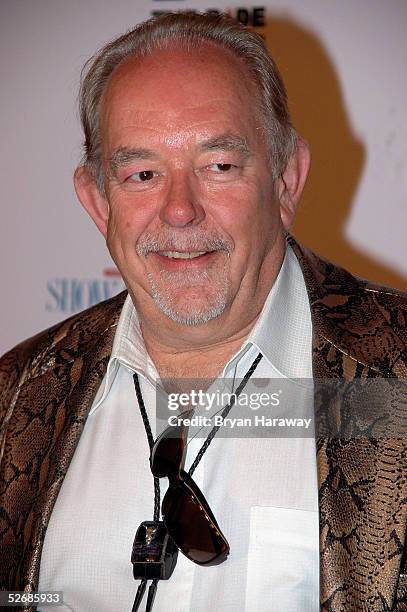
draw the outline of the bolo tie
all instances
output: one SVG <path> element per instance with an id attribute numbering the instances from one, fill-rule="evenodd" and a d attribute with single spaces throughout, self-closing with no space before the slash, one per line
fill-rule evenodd
<path id="1" fill-rule="evenodd" d="M 135 580 L 141 580 L 133 603 L 132 612 L 138 612 L 146 590 L 148 581 L 152 581 L 148 591 L 145 612 L 151 612 L 153 606 L 159 580 L 168 580 L 171 576 L 177 563 L 178 549 L 172 540 L 163 521 L 160 521 L 160 489 L 159 478 L 153 476 L 154 484 L 154 508 L 152 521 L 143 521 L 137 529 L 133 545 L 131 559 L 133 566 L 133 575 Z M 149 446 L 151 452 L 154 445 L 154 440 L 140 387 L 138 376 L 135 372 L 133 379 L 139 407 L 146 433 Z M 255 370 L 262 357 L 259 352 L 234 393 L 230 401 L 223 410 L 221 414 L 223 418 L 227 416 Z M 216 424 L 210 431 L 189 470 L 189 474 L 191 477 L 207 449 L 221 426 Z"/>

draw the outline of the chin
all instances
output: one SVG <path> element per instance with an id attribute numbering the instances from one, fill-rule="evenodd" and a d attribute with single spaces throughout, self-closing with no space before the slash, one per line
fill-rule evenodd
<path id="1" fill-rule="evenodd" d="M 212 287 L 209 294 L 201 289 L 198 294 L 197 287 L 178 287 L 176 291 L 167 289 L 169 287 L 159 287 L 150 276 L 150 282 L 153 300 L 161 311 L 172 320 L 180 324 L 188 326 L 195 326 L 202 325 L 220 316 L 224 311 L 227 305 L 229 290 L 228 284 L 222 284 L 224 286 Z"/>
<path id="2" fill-rule="evenodd" d="M 196 326 L 203 325 L 216 318 L 221 315 L 225 308 L 225 306 L 219 307 L 215 307 L 205 310 L 195 311 L 191 309 L 184 312 L 175 310 L 164 304 L 156 302 L 158 306 L 165 315 L 176 323 L 187 326 Z"/>
<path id="3" fill-rule="evenodd" d="M 162 312 L 172 320 L 182 325 L 191 326 L 197 326 L 202 325 L 218 317 L 224 312 L 230 297 L 230 283 L 228 271 L 224 268 L 215 273 L 206 271 L 192 271 L 180 273 L 168 273 L 162 270 L 159 275 L 148 274 L 152 297 L 155 303 Z"/>

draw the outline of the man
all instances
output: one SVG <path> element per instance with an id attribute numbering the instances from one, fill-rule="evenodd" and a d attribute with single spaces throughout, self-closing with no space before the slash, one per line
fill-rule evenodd
<path id="1" fill-rule="evenodd" d="M 130 546 L 139 523 L 152 518 L 153 483 L 148 461 L 150 451 L 142 420 L 154 426 L 154 383 L 159 379 L 243 377 L 253 363 L 259 378 L 333 378 L 406 377 L 406 297 L 397 292 L 368 285 L 306 251 L 287 235 L 306 179 L 310 159 L 307 146 L 291 128 L 283 83 L 261 40 L 233 21 L 207 16 L 175 15 L 148 22 L 106 46 L 89 64 L 81 89 L 81 114 L 85 135 L 85 158 L 75 174 L 77 196 L 102 233 L 129 291 L 28 340 L 3 357 L 0 369 L 2 387 L 1 535 L 4 554 L 1 561 L 1 588 L 8 590 L 64 590 L 66 610 L 130 610 L 137 585 L 131 577 Z M 199 567 L 180 554 L 173 576 L 159 585 L 155 606 L 160 610 L 315 610 L 319 602 L 322 610 L 407 610 L 407 580 L 403 559 L 407 503 L 407 446 L 404 439 L 318 439 L 304 438 L 263 440 L 214 438 L 193 476 L 230 542 L 230 557 L 221 566 Z M 193 463 L 204 441 L 195 438 L 188 446 L 186 469 Z M 134 372 L 139 376 L 138 402 L 133 385 Z"/>

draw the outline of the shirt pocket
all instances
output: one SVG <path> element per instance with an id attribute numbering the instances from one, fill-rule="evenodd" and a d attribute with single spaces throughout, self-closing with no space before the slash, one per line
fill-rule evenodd
<path id="1" fill-rule="evenodd" d="M 286 508 L 257 506 L 250 509 L 250 534 L 247 575 L 245 612 L 319 612 L 319 535 L 318 512 Z"/>

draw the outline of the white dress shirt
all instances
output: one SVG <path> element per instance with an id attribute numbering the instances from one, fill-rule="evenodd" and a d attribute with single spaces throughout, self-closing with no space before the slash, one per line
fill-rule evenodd
<path id="1" fill-rule="evenodd" d="M 159 582 L 154 607 L 155 612 L 204 612 L 221 610 L 225 612 L 316 612 L 319 608 L 318 510 L 315 441 L 313 437 L 289 438 L 215 437 L 196 470 L 193 477 L 205 496 L 232 550 L 227 560 L 219 566 L 201 568 L 179 553 L 177 565 L 170 580 Z M 127 298 L 120 317 L 106 374 L 93 404 L 82 435 L 55 505 L 46 534 L 41 561 L 39 590 L 59 590 L 64 592 L 64 604 L 59 609 L 81 612 L 130 612 L 138 584 L 133 578 L 130 559 L 134 535 L 140 523 L 153 517 L 153 480 L 149 466 L 149 448 L 134 389 L 133 374 L 137 371 L 151 427 L 155 436 L 155 383 L 159 376 L 145 348 L 136 312 L 131 300 Z M 259 351 L 264 356 L 255 373 L 256 378 L 312 379 L 311 343 L 312 331 L 308 298 L 302 274 L 295 256 L 288 246 L 283 265 L 256 324 L 239 351 L 224 367 L 223 377 L 243 377 Z M 196 436 L 188 445 L 186 469 L 191 465 L 204 440 Z M 163 494 L 168 480 L 162 479 Z"/>

